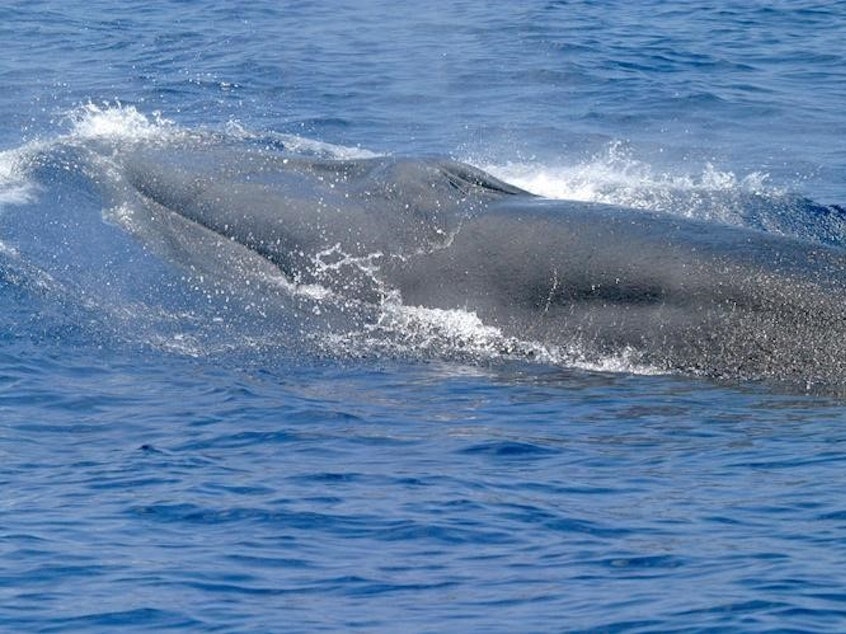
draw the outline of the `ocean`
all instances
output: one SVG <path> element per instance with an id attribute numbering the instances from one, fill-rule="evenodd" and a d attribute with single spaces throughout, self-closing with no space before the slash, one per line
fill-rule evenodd
<path id="1" fill-rule="evenodd" d="M 186 142 L 326 161 L 364 161 L 378 157 L 461 161 L 546 199 L 696 222 L 698 227 L 754 229 L 750 241 L 781 233 L 840 252 L 838 227 L 846 197 L 846 3 L 799 0 L 772 2 L 435 1 L 417 5 L 375 0 L 253 2 L 8 0 L 0 6 L 0 426 L 0 630 L 11 632 L 841 632 L 846 630 L 846 427 L 843 392 L 753 378 L 667 370 L 622 354 L 589 355 L 516 340 L 472 308 L 435 309 L 404 303 L 397 295 L 353 319 L 321 285 L 297 285 L 282 272 L 221 245 L 220 261 L 152 235 L 131 203 L 115 197 L 126 157 L 139 146 L 166 151 Z M 806 210 L 824 209 L 836 226 L 817 226 Z M 368 258 L 360 270 L 372 275 L 379 262 Z"/>

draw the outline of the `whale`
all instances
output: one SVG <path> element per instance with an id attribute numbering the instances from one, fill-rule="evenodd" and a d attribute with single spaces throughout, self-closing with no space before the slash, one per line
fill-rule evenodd
<path id="1" fill-rule="evenodd" d="M 769 381 L 801 386 L 837 386 L 846 380 L 846 251 L 833 240 L 828 243 L 769 231 L 613 205 L 541 198 L 465 163 L 438 158 L 375 157 L 347 159 L 302 156 L 272 149 L 223 145 L 180 148 L 143 148 L 124 152 L 120 159 L 123 193 L 166 238 L 189 231 L 241 248 L 264 266 L 277 270 L 294 285 L 319 286 L 364 303 L 378 304 L 390 291 L 407 306 L 468 311 L 506 335 L 552 347 L 577 347 L 588 355 L 625 355 L 660 371 L 735 381 Z"/>

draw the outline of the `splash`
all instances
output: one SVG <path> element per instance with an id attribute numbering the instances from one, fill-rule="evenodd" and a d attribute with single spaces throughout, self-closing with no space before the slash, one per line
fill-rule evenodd
<path id="1" fill-rule="evenodd" d="M 625 349 L 617 353 L 596 354 L 575 342 L 567 346 L 550 346 L 538 342 L 507 336 L 497 327 L 485 323 L 475 312 L 461 309 L 443 309 L 404 305 L 395 295 L 383 303 L 374 322 L 361 328 L 324 334 L 317 343 L 321 349 L 335 357 L 376 357 L 450 360 L 473 363 L 520 362 L 579 369 L 592 372 L 627 373 L 652 376 L 666 374 L 664 370 L 642 362 L 635 350 Z"/>
<path id="2" fill-rule="evenodd" d="M 32 168 L 40 162 L 50 161 L 43 158 L 64 147 L 77 147 L 93 142 L 105 142 L 119 145 L 136 142 L 168 142 L 180 137 L 185 137 L 189 134 L 156 112 L 149 116 L 144 115 L 133 106 L 105 104 L 101 106 L 90 103 L 64 113 L 61 119 L 69 124 L 69 130 L 50 139 L 34 139 L 17 148 L 0 152 L 0 211 L 8 205 L 24 205 L 34 201 L 38 188 L 32 179 Z"/>
<path id="3" fill-rule="evenodd" d="M 713 206 L 715 197 L 730 198 L 734 195 L 778 195 L 783 193 L 768 185 L 768 174 L 756 172 L 740 177 L 730 171 L 722 171 L 707 162 L 699 174 L 688 174 L 659 171 L 649 164 L 637 158 L 629 147 L 618 141 L 608 145 L 605 150 L 585 161 L 572 165 L 553 166 L 531 163 L 486 164 L 482 168 L 500 178 L 542 197 L 611 204 L 644 210 L 677 213 L 690 217 L 706 213 L 708 205 Z"/>
<path id="4" fill-rule="evenodd" d="M 573 368 L 593 372 L 651 375 L 667 374 L 664 370 L 642 362 L 637 351 L 627 348 L 615 353 L 598 354 L 575 340 L 566 346 L 556 346 L 504 334 L 499 327 L 484 322 L 473 310 L 432 308 L 405 304 L 399 292 L 386 289 L 381 303 L 360 312 L 369 316 L 356 325 L 347 324 L 344 329 L 321 333 L 312 340 L 320 351 L 335 358 L 409 358 L 419 360 L 447 360 L 476 364 L 507 362 L 534 363 L 550 366 Z M 329 302 L 342 301 L 349 312 L 350 300 L 331 293 L 322 298 L 321 306 L 326 307 Z"/>
<path id="5" fill-rule="evenodd" d="M 31 202 L 34 196 L 35 186 L 29 179 L 25 165 L 25 159 L 27 152 L 19 150 L 0 151 L 0 212 L 6 205 L 23 205 Z"/>
<path id="6" fill-rule="evenodd" d="M 135 141 L 164 141 L 186 134 L 172 121 L 165 118 L 157 111 L 148 116 L 141 113 L 133 106 L 126 106 L 119 103 L 114 105 L 106 104 L 102 106 L 89 103 L 65 113 L 64 118 L 71 123 L 71 130 L 66 138 L 84 141 L 88 140 Z"/>

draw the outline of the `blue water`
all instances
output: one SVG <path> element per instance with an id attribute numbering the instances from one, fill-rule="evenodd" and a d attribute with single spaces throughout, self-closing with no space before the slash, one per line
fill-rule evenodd
<path id="1" fill-rule="evenodd" d="M 500 356 L 488 326 L 466 314 L 397 314 L 391 332 L 345 330 L 324 313 L 268 301 L 188 276 L 139 240 L 97 190 L 109 169 L 91 172 L 86 149 L 186 135 L 220 135 L 327 156 L 438 155 L 464 160 L 544 196 L 612 203 L 738 224 L 737 204 L 751 195 L 782 202 L 798 195 L 826 204 L 846 204 L 846 5 L 838 2 L 441 2 L 405 4 L 383 1 L 208 3 L 26 0 L 0 6 L 0 486 L 0 629 L 11 632 L 217 631 L 222 632 L 699 632 L 846 631 L 846 414 L 841 397 L 776 386 L 661 375 L 614 358 L 599 366 L 562 358 L 540 361 Z"/>

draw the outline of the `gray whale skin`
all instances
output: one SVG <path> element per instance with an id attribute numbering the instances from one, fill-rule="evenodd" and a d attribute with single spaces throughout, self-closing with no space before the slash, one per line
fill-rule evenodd
<path id="1" fill-rule="evenodd" d="M 122 163 L 128 190 L 155 219 L 175 215 L 196 228 L 233 241 L 267 260 L 297 284 L 319 283 L 362 300 L 377 302 L 386 287 L 399 292 L 405 305 L 469 310 L 507 335 L 549 346 L 579 346 L 589 357 L 623 353 L 660 370 L 732 380 L 765 380 L 805 386 L 838 386 L 846 377 L 846 330 L 844 320 L 846 256 L 841 248 L 755 230 L 612 206 L 538 198 L 467 165 L 451 161 L 386 158 L 347 160 L 308 159 L 255 150 L 207 149 L 177 153 L 152 150 L 127 154 Z M 344 265 L 364 257 L 377 268 L 364 276 L 360 267 Z M 182 225 L 172 224 L 160 231 L 179 231 Z M 314 266 L 333 257 L 335 266 Z"/>

